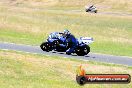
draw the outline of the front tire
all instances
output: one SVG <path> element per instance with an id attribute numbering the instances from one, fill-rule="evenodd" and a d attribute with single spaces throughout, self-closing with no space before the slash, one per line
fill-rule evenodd
<path id="1" fill-rule="evenodd" d="M 52 50 L 52 48 L 51 44 L 47 43 L 49 42 L 45 42 L 41 44 L 40 47 L 43 51 L 47 51 L 48 52 Z"/>
<path id="2" fill-rule="evenodd" d="M 96 13 L 97 13 L 97 10 L 93 11 Z"/>

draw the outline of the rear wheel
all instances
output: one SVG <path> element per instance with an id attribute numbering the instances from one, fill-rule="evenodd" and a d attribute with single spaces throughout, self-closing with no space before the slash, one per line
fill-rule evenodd
<path id="1" fill-rule="evenodd" d="M 86 12 L 90 12 L 90 10 L 88 9 L 86 9 Z"/>
<path id="2" fill-rule="evenodd" d="M 52 48 L 51 44 L 47 43 L 49 42 L 45 42 L 41 44 L 40 47 L 43 51 L 47 51 L 48 52 L 52 50 Z"/>
<path id="3" fill-rule="evenodd" d="M 89 10 L 85 9 L 86 12 L 89 12 L 87 11 Z"/>
<path id="4" fill-rule="evenodd" d="M 80 46 L 76 49 L 76 53 L 78 56 L 82 56 L 87 55 L 90 51 L 90 47 L 87 45 L 83 45 L 85 46 Z"/>

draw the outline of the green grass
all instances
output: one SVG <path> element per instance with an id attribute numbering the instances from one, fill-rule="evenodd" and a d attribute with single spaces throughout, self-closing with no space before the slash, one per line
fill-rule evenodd
<path id="1" fill-rule="evenodd" d="M 14 5 L 9 5 L 1 3 L 0 10 L 1 11 L 0 16 L 0 41 L 9 42 L 20 43 L 34 45 L 40 45 L 40 43 L 46 39 L 49 33 L 56 31 L 63 31 L 64 28 L 68 28 L 76 37 L 85 36 L 89 36 L 93 37 L 95 41 L 94 43 L 89 46 L 91 46 L 91 50 L 92 52 L 101 53 L 111 54 L 115 55 L 119 55 L 132 56 L 132 28 L 132 18 L 129 16 L 124 17 L 124 16 L 101 15 L 89 14 L 88 14 L 84 12 L 70 12 L 67 10 L 72 9 L 80 8 L 76 6 L 74 7 L 65 7 L 68 5 L 63 5 L 61 10 L 60 5 L 56 4 L 51 6 L 48 6 L 49 4 L 46 5 L 46 7 L 41 7 L 28 4 L 25 2 L 21 5 L 22 4 Z M 63 3 L 62 6 L 64 3 L 64 2 L 60 2 Z M 80 6 L 82 5 L 84 4 L 80 4 Z"/>
<path id="2" fill-rule="evenodd" d="M 129 47 L 132 47 L 132 45 L 127 45 L 127 43 L 125 44 L 116 43 L 116 44 L 113 42 L 101 42 L 103 43 L 98 42 L 96 44 L 95 42 L 92 46 L 91 44 L 92 50 L 90 51 L 95 52 L 100 52 L 105 54 L 109 54 L 108 53 L 112 55 L 119 55 L 119 51 L 121 56 L 122 55 L 123 57 L 123 55 L 126 56 L 131 56 L 132 51 L 131 53 L 132 49 L 132 48 Z"/>
<path id="3" fill-rule="evenodd" d="M 21 44 L 19 43 L 24 44 L 37 45 L 38 42 L 39 44 L 42 43 L 43 37 L 44 36 L 40 36 L 33 34 L 20 32 L 14 31 L 7 30 L 9 31 L 3 30 L 2 31 L 1 29 L 0 34 L 1 41 L 5 42 L 9 41 L 7 42 L 13 42 L 17 43 Z"/>
<path id="4" fill-rule="evenodd" d="M 132 75 L 132 68 L 127 66 L 118 65 L 94 62 L 90 61 L 83 61 L 69 58 L 65 58 L 57 56 L 50 56 L 30 54 L 23 53 L 12 51 L 5 51 L 1 50 L 0 53 L 0 88 L 24 88 L 67 88 L 104 88 L 108 87 L 115 88 L 122 88 L 127 87 L 125 88 L 130 88 L 132 87 L 132 83 L 128 84 L 93 84 L 88 84 L 83 86 L 79 86 L 76 82 L 75 78 L 76 74 L 76 68 L 81 64 L 83 65 L 86 70 L 88 74 L 95 73 L 93 74 L 99 73 L 104 74 L 102 73 L 121 74 L 128 74 Z"/>

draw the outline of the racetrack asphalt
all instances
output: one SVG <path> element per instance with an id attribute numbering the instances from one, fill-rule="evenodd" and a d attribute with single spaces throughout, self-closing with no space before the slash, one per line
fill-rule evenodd
<path id="1" fill-rule="evenodd" d="M 103 54 L 89 53 L 88 55 L 84 56 L 77 56 L 76 54 L 70 55 L 66 55 L 65 52 L 54 52 L 56 51 L 46 52 L 42 51 L 39 46 L 34 46 L 19 44 L 9 43 L 3 42 L 5 43 L 1 42 L 0 43 L 0 49 L 3 50 L 12 50 L 25 52 L 38 54 L 42 54 L 50 56 L 61 56 L 67 58 L 72 58 L 84 60 L 93 61 L 101 62 L 110 63 L 124 65 L 128 66 L 132 66 L 132 57 L 123 56 L 119 56 L 109 55 Z"/>
<path id="2" fill-rule="evenodd" d="M 132 14 L 132 13 L 128 13 L 114 12 L 107 12 L 97 11 L 99 12 L 95 14 L 98 15 L 108 15 L 121 16 L 130 16 L 131 18 Z M 85 12 L 85 10 L 58 10 L 64 12 L 68 13 L 66 12 L 73 13 L 85 13 L 83 12 L 88 13 L 91 14 L 89 13 L 93 14 L 95 13 L 89 12 Z M 55 11 L 57 10 L 51 9 L 43 9 L 46 11 Z M 39 8 L 39 10 L 40 10 L 40 9 Z"/>

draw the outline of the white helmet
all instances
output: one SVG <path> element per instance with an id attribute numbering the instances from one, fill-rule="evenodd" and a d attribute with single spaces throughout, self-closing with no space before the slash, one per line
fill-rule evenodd
<path id="1" fill-rule="evenodd" d="M 69 30 L 65 29 L 64 28 L 64 33 L 65 35 L 69 35 L 70 34 Z"/>

